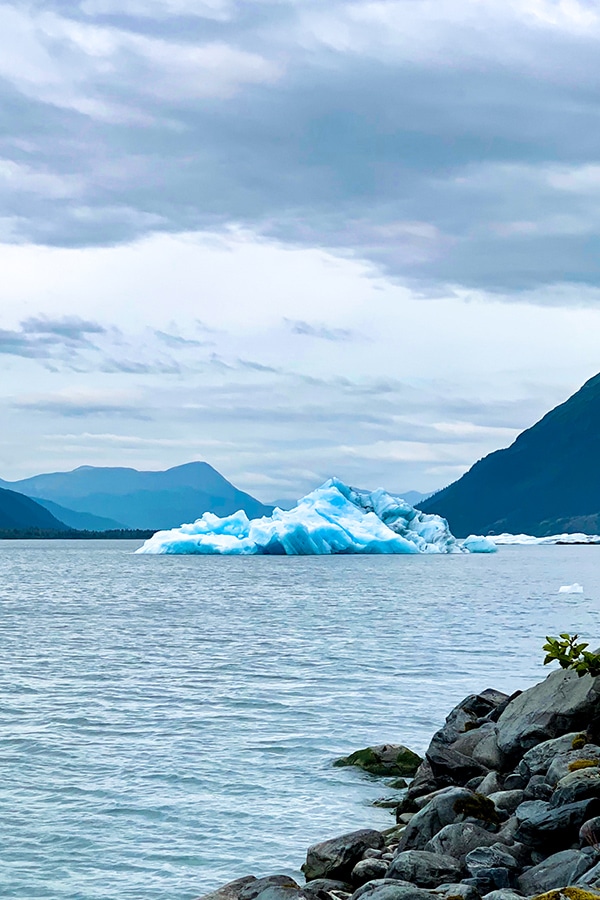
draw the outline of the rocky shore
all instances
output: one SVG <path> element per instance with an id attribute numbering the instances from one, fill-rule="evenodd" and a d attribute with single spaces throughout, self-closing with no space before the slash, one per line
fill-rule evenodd
<path id="1" fill-rule="evenodd" d="M 423 761 L 402 745 L 365 749 L 337 762 L 341 765 L 357 765 L 374 775 L 415 775 L 406 791 L 388 804 L 395 807 L 396 825 L 384 831 L 361 829 L 309 847 L 302 870 L 307 882 L 302 886 L 287 875 L 242 878 L 204 896 L 201 900 L 492 900 L 542 900 L 593 900 L 600 897 L 600 679 L 560 669 L 535 686 L 510 697 L 492 688 L 466 697 L 448 716 L 443 727 L 433 736 Z"/>

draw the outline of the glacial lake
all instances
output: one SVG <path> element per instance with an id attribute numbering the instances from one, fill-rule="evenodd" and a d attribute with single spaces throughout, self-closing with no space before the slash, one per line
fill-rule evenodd
<path id="1" fill-rule="evenodd" d="M 542 645 L 545 635 L 572 630 L 600 645 L 600 546 L 503 547 L 496 555 L 300 558 L 135 556 L 130 542 L 21 541 L 0 543 L 0 614 L 2 618 L 2 665 L 0 669 L 0 896 L 28 900 L 190 900 L 235 877 L 286 872 L 298 877 L 307 845 L 358 827 L 391 827 L 390 812 L 371 806 L 372 800 L 390 793 L 380 781 L 331 765 L 334 758 L 371 743 L 402 742 L 421 753 L 451 707 L 468 693 L 493 686 L 509 693 L 544 678 Z M 582 582 L 585 594 L 558 594 L 560 585 Z"/>

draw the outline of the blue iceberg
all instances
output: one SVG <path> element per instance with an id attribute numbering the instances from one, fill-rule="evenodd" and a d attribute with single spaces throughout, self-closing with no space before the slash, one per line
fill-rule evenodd
<path id="1" fill-rule="evenodd" d="M 380 490 L 372 492 L 355 489 L 334 478 L 301 499 L 292 510 L 286 511 L 276 508 L 271 516 L 249 520 L 243 510 L 222 519 L 209 511 L 196 521 L 168 531 L 159 531 L 135 552 L 148 554 L 292 555 L 453 553 L 462 552 L 481 552 L 484 546 L 477 542 L 468 549 L 451 534 L 447 521 L 437 515 L 427 515 L 412 507 L 403 499 Z"/>

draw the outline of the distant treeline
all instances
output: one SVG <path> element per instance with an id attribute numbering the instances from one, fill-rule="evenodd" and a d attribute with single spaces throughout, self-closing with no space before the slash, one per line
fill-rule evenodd
<path id="1" fill-rule="evenodd" d="M 117 529 L 105 531 L 91 531 L 69 530 L 62 531 L 34 528 L 28 529 L 0 529 L 0 540 L 35 539 L 102 540 L 146 540 L 154 534 L 156 530 L 139 530 Z"/>

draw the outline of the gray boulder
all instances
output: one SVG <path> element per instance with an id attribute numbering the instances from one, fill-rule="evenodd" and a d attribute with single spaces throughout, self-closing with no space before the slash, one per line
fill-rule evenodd
<path id="1" fill-rule="evenodd" d="M 371 857 L 360 860 L 353 868 L 351 874 L 352 885 L 359 886 L 373 880 L 387 877 L 389 866 L 389 862 L 385 860 Z"/>
<path id="2" fill-rule="evenodd" d="M 353 900 L 358 900 L 362 897 L 368 896 L 374 889 L 384 886 L 397 886 L 411 887 L 410 883 L 403 880 L 387 878 L 376 879 L 369 882 L 356 889 L 352 895 Z"/>
<path id="3" fill-rule="evenodd" d="M 510 790 L 508 791 L 501 791 L 489 794 L 489 799 L 493 802 L 497 809 L 505 811 L 511 816 L 524 799 L 524 791 L 520 790 Z"/>
<path id="4" fill-rule="evenodd" d="M 587 887 L 600 889 L 600 862 L 598 862 L 592 866 L 577 880 L 577 884 Z M 592 864 L 596 859 L 592 858 L 591 860 Z"/>
<path id="5" fill-rule="evenodd" d="M 458 860 L 463 864 L 468 853 L 477 848 L 488 846 L 498 842 L 499 836 L 487 830 L 476 824 L 466 822 L 462 823 L 454 823 L 446 826 L 429 841 L 425 849 L 434 853 L 450 856 Z"/>
<path id="6" fill-rule="evenodd" d="M 546 782 L 554 787 L 562 778 L 574 771 L 573 767 L 579 764 L 596 763 L 600 766 L 600 748 L 592 744 L 588 744 L 584 748 L 557 755 L 550 765 L 546 774 Z M 582 769 L 575 769 L 579 771 Z"/>
<path id="7" fill-rule="evenodd" d="M 302 890 L 306 896 L 312 900 L 322 900 L 323 896 L 328 894 L 333 891 L 352 894 L 354 888 L 349 883 L 331 879 L 316 879 L 303 886 Z"/>
<path id="8" fill-rule="evenodd" d="M 388 871 L 388 877 L 403 879 L 422 887 L 434 888 L 446 882 L 459 881 L 462 874 L 462 866 L 452 857 L 422 850 L 407 850 L 396 855 Z"/>
<path id="9" fill-rule="evenodd" d="M 497 727 L 494 726 L 483 734 L 481 739 L 473 749 L 473 759 L 477 762 L 489 769 L 500 771 L 504 770 L 506 766 L 506 759 L 505 755 L 501 750 L 498 743 L 498 734 Z"/>
<path id="10" fill-rule="evenodd" d="M 444 725 L 433 737 L 426 753 L 426 757 L 434 777 L 446 784 L 464 784 L 469 780 L 477 776 L 486 774 L 488 767 L 473 758 L 476 746 L 480 744 L 486 736 L 494 731 L 494 725 L 481 721 L 509 699 L 506 694 L 489 689 L 479 694 L 470 695 L 453 709 L 447 718 Z"/>
<path id="11" fill-rule="evenodd" d="M 451 784 L 463 784 L 473 777 L 487 774 L 487 769 L 472 758 L 458 751 L 452 746 L 439 743 L 432 743 L 426 753 L 426 757 L 436 778 L 440 778 Z"/>
<path id="12" fill-rule="evenodd" d="M 366 748 L 356 751 L 348 756 L 337 759 L 333 765 L 339 767 L 356 766 L 373 775 L 382 776 L 414 776 L 423 759 L 404 745 L 392 744 L 385 744 Z"/>
<path id="13" fill-rule="evenodd" d="M 276 875 L 257 879 L 249 883 L 242 888 L 238 896 L 239 900 L 283 900 L 302 900 L 306 897 L 301 888 L 291 877 L 284 875 Z"/>
<path id="14" fill-rule="evenodd" d="M 594 716 L 600 704 L 600 678 L 593 678 L 589 675 L 579 676 L 574 671 L 560 669 L 551 674 L 542 682 L 525 691 L 511 702 L 497 720 L 499 749 L 510 758 L 519 759 L 524 753 L 543 741 L 585 728 L 588 720 Z"/>
<path id="15" fill-rule="evenodd" d="M 477 792 L 485 796 L 502 791 L 502 781 L 497 771 L 490 771 L 483 779 L 476 788 Z"/>
<path id="16" fill-rule="evenodd" d="M 246 876 L 230 882 L 217 889 L 202 896 L 197 900 L 238 900 L 241 890 L 257 880 L 255 876 Z"/>
<path id="17" fill-rule="evenodd" d="M 432 896 L 429 891 L 418 887 L 405 881 L 386 878 L 387 879 L 379 879 L 368 883 L 359 888 L 352 896 L 351 900 L 395 900 L 431 900 Z"/>
<path id="18" fill-rule="evenodd" d="M 600 800 L 590 799 L 554 808 L 546 801 L 526 801 L 519 806 L 515 814 L 518 824 L 516 832 L 516 839 L 532 845 L 547 848 L 577 840 L 579 829 L 585 820 L 593 817 L 600 808 Z"/>
<path id="19" fill-rule="evenodd" d="M 454 884 L 445 884 L 440 886 L 434 890 L 434 896 L 438 897 L 442 900 L 450 900 L 450 898 L 462 898 L 462 900 L 480 900 L 480 894 L 473 886 L 461 882 Z"/>
<path id="20" fill-rule="evenodd" d="M 508 889 L 513 887 L 514 875 L 513 871 L 502 867 L 497 867 L 484 870 L 480 870 L 477 874 L 467 879 L 464 879 L 464 883 L 473 885 L 481 895 L 497 889 Z"/>
<path id="21" fill-rule="evenodd" d="M 462 814 L 455 808 L 458 804 L 460 810 L 460 801 L 469 800 L 475 796 L 472 791 L 458 787 L 450 787 L 442 791 L 431 800 L 428 805 L 415 814 L 404 830 L 399 842 L 399 851 L 414 849 L 424 849 L 429 840 L 445 826 L 463 818 Z"/>
<path id="22" fill-rule="evenodd" d="M 507 695 L 493 689 L 487 689 L 480 693 L 469 695 L 454 708 L 447 717 L 444 725 L 434 736 L 434 740 L 450 744 L 454 743 L 459 737 L 465 733 L 467 727 L 472 728 L 479 719 L 488 715 L 509 699 Z"/>
<path id="23" fill-rule="evenodd" d="M 381 832 L 369 829 L 361 829 L 312 846 L 308 849 L 306 862 L 301 868 L 307 881 L 325 877 L 349 881 L 352 870 L 368 848 L 383 849 L 385 842 Z"/>
<path id="24" fill-rule="evenodd" d="M 447 786 L 435 778 L 429 762 L 425 759 L 419 767 L 413 779 L 401 804 L 400 812 L 412 812 L 416 808 L 414 804 L 416 799 L 426 794 L 428 794 Z"/>
<path id="25" fill-rule="evenodd" d="M 483 900 L 523 900 L 522 895 L 513 890 L 509 889 L 498 889 L 490 892 L 484 895 Z"/>
<path id="26" fill-rule="evenodd" d="M 573 741 L 580 736 L 580 732 L 572 732 L 557 738 L 544 741 L 534 747 L 525 753 L 518 767 L 518 772 L 529 778 L 538 775 L 545 775 L 551 763 L 556 756 L 573 750 Z"/>
<path id="27" fill-rule="evenodd" d="M 550 800 L 553 790 L 551 786 L 547 784 L 544 774 L 537 774 L 530 777 L 524 792 L 524 800 Z"/>
<path id="28" fill-rule="evenodd" d="M 465 858 L 465 865 L 471 875 L 475 875 L 484 870 L 495 868 L 505 868 L 511 870 L 515 870 L 520 867 L 513 855 L 511 855 L 503 845 L 496 843 L 489 846 L 479 847 L 469 852 Z"/>
<path id="29" fill-rule="evenodd" d="M 520 891 L 526 895 L 540 894 L 550 890 L 575 884 L 580 877 L 591 868 L 594 861 L 590 855 L 579 850 L 569 849 L 552 855 L 537 865 L 529 869 L 518 878 L 518 886 Z"/>
<path id="30" fill-rule="evenodd" d="M 559 780 L 550 800 L 550 805 L 554 807 L 594 797 L 600 798 L 600 768 L 586 768 L 571 772 Z"/>

